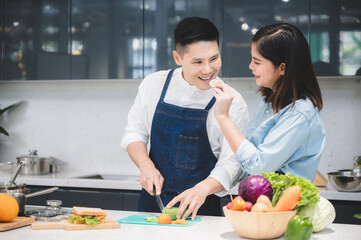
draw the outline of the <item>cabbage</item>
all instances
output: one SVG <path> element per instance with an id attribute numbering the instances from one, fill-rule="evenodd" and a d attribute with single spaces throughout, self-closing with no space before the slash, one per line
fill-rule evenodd
<path id="1" fill-rule="evenodd" d="M 313 232 L 318 232 L 322 230 L 332 223 L 334 220 L 336 216 L 335 208 L 333 206 L 331 202 L 330 202 L 326 199 L 322 197 L 320 197 L 320 199 L 318 203 L 313 207 L 306 208 L 302 211 L 299 214 L 299 215 L 307 217 L 312 221 L 313 227 Z"/>
<path id="2" fill-rule="evenodd" d="M 238 190 L 239 196 L 241 196 L 245 201 L 249 201 L 253 204 L 255 204 L 257 200 L 260 195 L 264 195 L 268 197 L 271 201 L 273 194 L 273 189 L 271 184 L 266 178 L 262 176 L 255 175 L 253 176 L 249 176 L 243 179 L 240 183 Z"/>

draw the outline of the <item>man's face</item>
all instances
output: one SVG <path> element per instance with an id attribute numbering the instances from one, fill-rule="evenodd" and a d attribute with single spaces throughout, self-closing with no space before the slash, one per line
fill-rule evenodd
<path id="1" fill-rule="evenodd" d="M 209 82 L 217 77 L 222 64 L 219 50 L 218 46 L 217 41 L 201 41 L 190 44 L 185 47 L 183 56 L 182 57 L 175 51 L 173 51 L 173 55 L 175 62 L 179 65 L 183 67 L 182 75 L 185 80 L 191 85 L 193 85 L 202 90 L 206 90 L 210 88 Z"/>

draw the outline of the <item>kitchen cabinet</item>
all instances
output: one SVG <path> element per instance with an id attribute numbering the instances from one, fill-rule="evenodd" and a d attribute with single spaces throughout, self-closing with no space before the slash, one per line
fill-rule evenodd
<path id="1" fill-rule="evenodd" d="M 119 210 L 136 211 L 140 195 L 140 191 L 124 190 L 102 189 L 79 188 L 65 187 L 59 187 L 59 190 L 55 191 L 52 193 L 31 198 L 29 198 L 25 204 L 30 205 L 46 206 L 46 200 L 54 199 L 62 201 L 62 206 L 65 207 L 81 206 L 86 207 L 99 207 L 105 209 Z M 48 188 L 43 186 L 32 186 L 28 186 L 31 192 L 39 191 Z"/>
<path id="2" fill-rule="evenodd" d="M 350 201 L 334 200 L 330 200 L 330 201 L 333 205 L 335 207 L 336 213 L 336 218 L 334 222 L 335 223 L 357 224 L 361 225 L 361 219 L 357 219 L 353 217 L 356 213 L 357 214 L 361 213 L 361 206 L 360 202 L 356 201 Z"/>
<path id="3" fill-rule="evenodd" d="M 360 18 L 361 2 L 353 0 L 325 0 L 311 1 L 295 0 L 291 1 L 259 0 L 252 1 L 244 0 L 201 0 L 195 1 L 173 0 L 125 0 L 121 1 L 97 0 L 79 0 L 75 1 L 43 0 L 36 1 L 26 0 L 4 0 L 0 6 L 2 27 L 0 48 L 3 52 L 0 63 L 1 80 L 95 79 L 139 79 L 154 71 L 176 67 L 171 53 L 174 48 L 173 29 L 182 18 L 196 16 L 208 18 L 216 25 L 220 33 L 220 47 L 222 54 L 223 66 L 220 77 L 251 77 L 251 72 L 248 68 L 250 57 L 250 40 L 256 31 L 263 26 L 275 23 L 288 22 L 297 26 L 303 33 L 309 42 L 312 58 L 317 76 L 333 76 L 338 75 L 353 76 L 360 67 L 359 57 L 361 52 L 359 44 L 361 25 Z"/>

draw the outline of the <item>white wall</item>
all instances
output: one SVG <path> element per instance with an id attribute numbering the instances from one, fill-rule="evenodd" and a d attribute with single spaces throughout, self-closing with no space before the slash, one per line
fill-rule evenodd
<path id="1" fill-rule="evenodd" d="M 24 81 L 0 82 L 0 103 L 2 108 L 19 101 L 24 100 L 23 104 L 9 113 L 7 118 L 2 120 L 1 125 L 10 132 L 10 137 L 0 136 L 0 161 L 16 161 L 16 157 L 27 154 L 29 149 L 38 149 L 41 156 L 52 156 L 69 163 L 66 168 L 70 169 L 77 168 L 84 172 L 139 174 L 137 169 L 131 161 L 126 152 L 120 150 L 120 144 L 127 119 L 127 114 L 134 100 L 140 80 L 67 80 L 63 81 Z M 325 149 L 318 169 L 326 176 L 327 172 L 343 168 L 351 168 L 353 163 L 353 157 L 361 154 L 361 89 L 360 78 L 354 77 L 343 78 L 320 78 L 320 83 L 324 101 L 324 107 L 322 114 L 327 136 Z M 226 81 L 241 93 L 248 104 L 250 115 L 253 115 L 260 99 L 260 95 L 256 93 L 257 87 L 253 79 L 227 79 Z"/>

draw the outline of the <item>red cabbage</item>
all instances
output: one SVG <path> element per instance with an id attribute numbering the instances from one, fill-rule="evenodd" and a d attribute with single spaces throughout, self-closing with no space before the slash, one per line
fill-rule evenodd
<path id="1" fill-rule="evenodd" d="M 248 176 L 241 181 L 238 190 L 239 196 L 241 196 L 245 201 L 249 201 L 253 204 L 255 204 L 259 196 L 262 195 L 268 196 L 271 201 L 272 199 L 273 193 L 273 189 L 271 184 L 268 180 L 268 179 L 262 176 L 254 175 L 252 176 Z"/>

